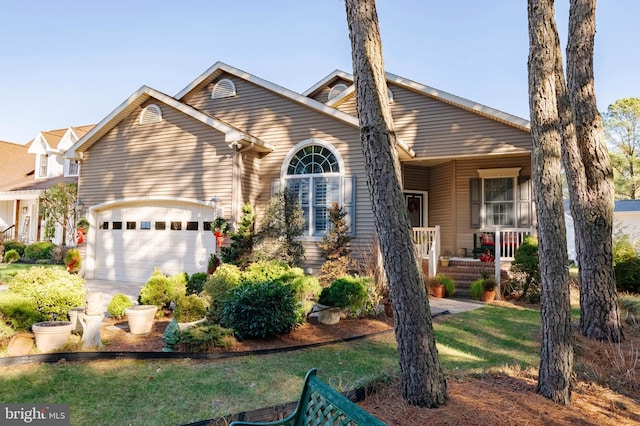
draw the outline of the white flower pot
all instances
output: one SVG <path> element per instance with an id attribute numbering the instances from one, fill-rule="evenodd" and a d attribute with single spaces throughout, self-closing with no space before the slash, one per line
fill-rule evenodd
<path id="1" fill-rule="evenodd" d="M 68 341 L 72 331 L 76 325 L 69 321 L 45 321 L 43 322 L 39 322 L 32 325 L 32 330 L 35 336 L 36 347 L 41 351 L 46 352 L 63 349 Z"/>
<path id="2" fill-rule="evenodd" d="M 318 317 L 318 321 L 323 324 L 328 325 L 333 325 L 339 323 L 342 312 L 342 308 L 337 307 L 326 306 L 321 304 L 316 304 L 316 309 Z"/>
<path id="3" fill-rule="evenodd" d="M 157 306 L 151 305 L 135 305 L 126 309 L 125 312 L 129 325 L 130 333 L 136 335 L 149 334 L 151 331 L 154 323 Z"/>

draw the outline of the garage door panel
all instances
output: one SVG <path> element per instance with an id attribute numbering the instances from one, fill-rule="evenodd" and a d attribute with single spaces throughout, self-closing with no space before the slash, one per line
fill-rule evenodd
<path id="1" fill-rule="evenodd" d="M 186 272 L 190 274 L 201 271 L 206 271 L 208 256 L 216 249 L 212 232 L 202 230 L 202 221 L 212 221 L 211 208 L 195 205 L 182 204 L 169 206 L 151 205 L 119 208 L 101 212 L 97 223 L 109 222 L 109 229 L 99 229 L 96 243 L 95 276 L 102 279 L 142 282 L 147 281 L 156 267 L 160 268 L 164 273 L 171 274 Z M 198 230 L 186 230 L 186 222 L 198 220 Z M 170 230 L 171 221 L 181 222 L 181 230 Z M 156 230 L 155 222 L 166 222 L 166 230 Z M 121 221 L 123 229 L 114 230 L 112 225 L 114 221 Z M 135 222 L 135 229 L 126 229 L 127 222 Z M 141 222 L 146 222 L 145 226 L 151 229 L 141 229 Z"/>

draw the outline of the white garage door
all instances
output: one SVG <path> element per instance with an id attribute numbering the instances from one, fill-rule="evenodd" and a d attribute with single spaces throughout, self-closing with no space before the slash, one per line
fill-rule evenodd
<path id="1" fill-rule="evenodd" d="M 100 279 L 142 283 L 147 281 L 156 267 L 166 274 L 205 272 L 209 255 L 215 251 L 215 239 L 208 227 L 212 219 L 212 209 L 205 206 L 185 204 L 162 205 L 152 205 L 119 207 L 99 213 L 96 247 L 95 277 Z"/>

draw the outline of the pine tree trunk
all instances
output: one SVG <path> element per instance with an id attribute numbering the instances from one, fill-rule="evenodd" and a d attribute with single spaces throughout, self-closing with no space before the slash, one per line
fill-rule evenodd
<path id="1" fill-rule="evenodd" d="M 411 226 L 405 206 L 400 180 L 400 166 L 387 94 L 378 21 L 374 0 L 346 0 L 347 20 L 349 25 L 356 91 L 357 109 L 359 117 L 361 138 L 376 229 L 389 286 L 396 322 L 396 338 L 398 346 L 402 379 L 403 396 L 410 404 L 426 407 L 437 407 L 445 402 L 447 397 L 446 382 L 438 358 L 424 278 L 419 269 L 411 235 Z"/>
<path id="2" fill-rule="evenodd" d="M 595 27 L 595 0 L 570 0 L 569 41 L 567 49 L 567 80 L 569 97 L 576 130 L 577 147 L 569 148 L 580 155 L 582 161 L 565 163 L 568 177 L 577 173 L 574 169 L 583 166 L 585 182 L 577 181 L 575 187 L 570 187 L 571 205 L 575 228 L 577 255 L 580 271 L 580 299 L 581 311 L 580 326 L 582 334 L 592 339 L 617 342 L 623 339 L 619 315 L 613 264 L 612 240 L 613 220 L 613 174 L 604 137 L 602 119 L 597 109 L 594 87 L 593 68 L 593 58 Z"/>
<path id="3" fill-rule="evenodd" d="M 529 87 L 531 126 L 533 147 L 532 162 L 533 187 L 536 205 L 540 273 L 542 290 L 541 297 L 541 356 L 538 383 L 538 392 L 558 403 L 570 404 L 573 352 L 571 329 L 569 286 L 567 265 L 568 261 L 562 194 L 561 163 L 561 147 L 562 137 L 556 88 L 556 60 L 561 54 L 554 17 L 553 0 L 528 0 L 530 46 L 529 59 Z"/>

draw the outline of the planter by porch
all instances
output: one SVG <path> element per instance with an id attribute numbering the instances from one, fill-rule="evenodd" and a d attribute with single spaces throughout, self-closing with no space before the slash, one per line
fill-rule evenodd
<path id="1" fill-rule="evenodd" d="M 445 296 L 445 289 L 444 285 L 439 285 L 441 286 L 433 286 L 432 289 L 433 296 L 436 298 L 444 298 Z"/>
<path id="2" fill-rule="evenodd" d="M 449 265 L 449 258 L 442 257 L 441 256 L 440 261 L 441 266 L 446 267 Z"/>
<path id="3" fill-rule="evenodd" d="M 342 313 L 342 309 L 338 307 L 327 306 L 318 303 L 316 306 L 318 317 L 318 321 L 323 324 L 328 325 L 334 325 L 338 323 L 340 319 Z"/>
<path id="4" fill-rule="evenodd" d="M 150 334 L 154 323 L 157 306 L 151 305 L 135 305 L 126 309 L 125 312 L 129 325 L 130 333 L 136 335 Z"/>
<path id="5" fill-rule="evenodd" d="M 496 296 L 496 291 L 495 289 L 493 290 L 484 290 L 481 297 L 481 301 L 484 302 L 490 302 L 494 300 Z"/>
<path id="6" fill-rule="evenodd" d="M 32 330 L 35 336 L 36 347 L 42 352 L 46 352 L 63 349 L 68 341 L 72 331 L 75 327 L 75 325 L 69 321 L 46 321 L 42 322 L 39 322 L 32 325 Z"/>

